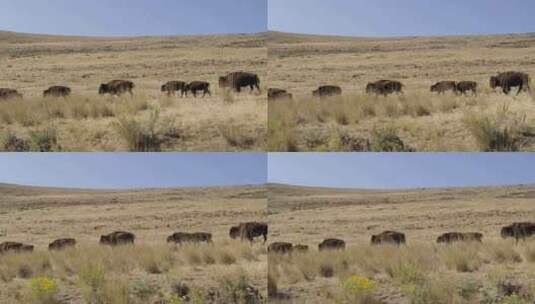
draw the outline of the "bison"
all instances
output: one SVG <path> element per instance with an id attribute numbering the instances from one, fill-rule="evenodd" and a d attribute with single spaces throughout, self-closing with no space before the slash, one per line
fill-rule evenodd
<path id="1" fill-rule="evenodd" d="M 70 247 L 74 247 L 76 244 L 76 240 L 72 238 L 65 238 L 63 239 L 58 239 L 50 243 L 48 247 L 49 250 L 62 250 Z"/>
<path id="2" fill-rule="evenodd" d="M 326 250 L 344 250 L 345 248 L 345 241 L 338 239 L 330 238 L 322 241 L 318 246 L 319 251 Z"/>
<path id="3" fill-rule="evenodd" d="M 472 81 L 461 81 L 456 84 L 456 92 L 457 92 L 464 95 L 469 91 L 471 91 L 473 95 L 477 95 L 477 89 L 478 85 L 476 82 Z"/>
<path id="4" fill-rule="evenodd" d="M 4 242 L 0 244 L 0 254 L 9 253 L 11 253 L 32 252 L 34 250 L 34 246 L 16 242 Z"/>
<path id="5" fill-rule="evenodd" d="M 161 86 L 161 92 L 166 92 L 168 96 L 175 95 L 176 92 L 180 91 L 181 95 L 182 98 L 186 92 L 186 88 L 187 84 L 185 82 L 181 81 L 169 81 Z"/>
<path id="6" fill-rule="evenodd" d="M 454 81 L 440 81 L 431 86 L 430 89 L 431 92 L 435 92 L 439 94 L 443 94 L 448 91 L 451 91 L 455 93 L 457 92 L 456 86 L 456 82 Z"/>
<path id="7" fill-rule="evenodd" d="M 371 245 L 388 244 L 392 244 L 399 245 L 404 244 L 406 243 L 406 239 L 404 234 L 399 232 L 391 231 L 385 231 L 377 235 L 372 235 L 371 240 Z"/>
<path id="8" fill-rule="evenodd" d="M 133 233 L 121 231 L 117 231 L 106 235 L 102 235 L 100 238 L 100 243 L 106 245 L 111 245 L 113 246 L 127 244 L 133 244 L 135 240 L 135 236 Z"/>
<path id="9" fill-rule="evenodd" d="M 519 222 L 503 227 L 501 230 L 501 234 L 502 238 L 510 238 L 508 237 L 514 238 L 518 242 L 519 238 L 524 240 L 529 237 L 535 235 L 535 223 L 527 222 Z"/>
<path id="10" fill-rule="evenodd" d="M 210 85 L 208 82 L 202 81 L 194 81 L 186 85 L 186 97 L 188 93 L 188 91 L 192 93 L 194 97 L 196 97 L 198 91 L 202 91 L 203 93 L 203 97 L 207 94 L 211 95 L 210 88 L 209 90 Z"/>
<path id="11" fill-rule="evenodd" d="M 219 88 L 231 88 L 237 92 L 241 92 L 241 88 L 249 86 L 252 93 L 255 87 L 260 93 L 260 86 L 259 88 L 260 81 L 258 75 L 251 73 L 245 72 L 239 71 L 241 72 L 233 72 L 228 74 L 224 76 L 219 77 Z"/>
<path id="12" fill-rule="evenodd" d="M 451 243 L 461 241 L 469 241 L 482 242 L 483 234 L 476 232 L 463 233 L 457 232 L 449 232 L 441 235 L 436 239 L 437 243 Z"/>
<path id="13" fill-rule="evenodd" d="M 17 90 L 6 88 L 0 88 L 0 100 L 18 99 L 22 99 L 23 96 Z"/>
<path id="14" fill-rule="evenodd" d="M 382 95 L 386 96 L 390 94 L 396 93 L 401 94 L 399 93 L 403 93 L 403 86 L 404 86 L 401 82 L 397 81 L 389 80 L 379 80 L 379 81 L 368 83 L 366 87 L 366 93 L 371 94 L 369 93 L 374 93 L 377 95 L 381 94 Z"/>
<path id="15" fill-rule="evenodd" d="M 190 233 L 180 232 L 176 232 L 168 237 L 167 240 L 168 243 L 175 243 L 179 244 L 186 243 L 199 243 L 203 242 L 210 243 L 212 242 L 212 234 L 203 232 Z"/>
<path id="16" fill-rule="evenodd" d="M 271 243 L 268 247 L 268 252 L 271 252 L 279 254 L 287 254 L 291 253 L 293 245 L 291 244 L 293 243 L 283 242 L 273 242 L 275 243 Z"/>
<path id="17" fill-rule="evenodd" d="M 512 87 L 518 87 L 517 95 L 524 91 L 529 91 L 530 89 L 529 85 L 530 79 L 529 75 L 521 72 L 510 71 L 508 72 L 504 72 L 490 78 L 490 86 L 493 90 L 497 87 L 501 87 L 504 94 L 509 94 Z"/>
<path id="18" fill-rule="evenodd" d="M 234 239 L 240 237 L 242 241 L 246 239 L 252 242 L 255 237 L 263 236 L 264 240 L 264 244 L 267 240 L 268 226 L 266 223 L 254 222 L 247 222 L 245 223 L 241 223 L 237 226 L 232 227 L 229 233 L 230 237 Z"/>
<path id="19" fill-rule="evenodd" d="M 104 84 L 101 84 L 99 88 L 99 94 L 102 95 L 107 94 L 119 96 L 125 93 L 129 93 L 132 97 L 133 95 L 133 90 L 135 86 L 133 82 L 125 80 L 113 80 L 109 82 Z"/>
<path id="20" fill-rule="evenodd" d="M 274 88 L 269 88 L 268 91 L 268 100 L 277 100 L 286 99 L 290 100 L 294 98 L 293 97 L 292 94 L 288 93 L 286 90 Z"/>
<path id="21" fill-rule="evenodd" d="M 52 86 L 43 92 L 43 97 L 67 97 L 71 94 L 71 90 L 69 87 L 63 86 Z"/>
<path id="22" fill-rule="evenodd" d="M 342 94 L 342 90 L 339 86 L 329 85 L 325 85 L 318 87 L 319 88 L 312 92 L 313 96 L 322 98 L 340 95 Z"/>

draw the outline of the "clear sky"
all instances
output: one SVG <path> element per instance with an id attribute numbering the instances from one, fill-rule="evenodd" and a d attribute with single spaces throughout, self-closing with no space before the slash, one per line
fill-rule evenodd
<path id="1" fill-rule="evenodd" d="M 266 154 L 259 153 L 131 153 L 0 153 L 0 183 L 11 183 L 27 185 L 87 188 L 136 188 L 190 186 L 219 186 L 253 184 L 262 184 L 266 182 L 267 174 Z"/>
<path id="2" fill-rule="evenodd" d="M 1 0 L 0 11 L 0 30 L 6 30 L 22 32 L 73 35 L 112 36 L 151 35 L 196 34 L 217 33 L 244 33 L 265 31 L 267 27 L 267 0 L 89 0 Z"/>
<path id="3" fill-rule="evenodd" d="M 401 36 L 500 33 L 535 32 L 535 1 L 529 0 L 380 0 L 269 0 L 268 5 L 269 21 L 269 29 L 279 31 L 318 34 L 331 34 L 355 36 Z"/>
<path id="4" fill-rule="evenodd" d="M 296 154 L 272 153 L 268 156 L 268 182 L 315 186 L 354 188 L 409 188 L 432 187 L 501 185 L 535 184 L 535 153 L 410 153 L 406 154 L 400 153 L 318 153 Z"/>

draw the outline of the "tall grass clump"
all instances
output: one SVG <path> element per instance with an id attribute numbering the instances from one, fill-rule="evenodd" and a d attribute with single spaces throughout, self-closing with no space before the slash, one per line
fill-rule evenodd
<path id="1" fill-rule="evenodd" d="M 30 292 L 31 297 L 35 303 L 44 304 L 53 304 L 58 303 L 57 297 L 59 290 L 58 284 L 55 279 L 48 277 L 36 277 L 29 280 L 28 285 Z"/>
<path id="2" fill-rule="evenodd" d="M 521 149 L 523 145 L 523 134 L 528 131 L 528 127 L 526 123 L 526 115 L 517 115 L 510 112 L 508 105 L 504 105 L 499 107 L 494 115 L 479 115 L 471 113 L 464 117 L 463 122 L 470 132 L 476 141 L 478 146 L 481 151 L 489 152 L 512 151 L 517 151 Z"/>
<path id="3" fill-rule="evenodd" d="M 161 129 L 159 129 L 160 116 L 158 108 L 152 112 L 150 114 L 148 118 L 144 120 L 139 120 L 131 118 L 122 117 L 113 125 L 119 134 L 125 141 L 129 150 L 133 152 L 157 152 L 161 151 L 161 146 L 163 142 L 163 133 Z"/>

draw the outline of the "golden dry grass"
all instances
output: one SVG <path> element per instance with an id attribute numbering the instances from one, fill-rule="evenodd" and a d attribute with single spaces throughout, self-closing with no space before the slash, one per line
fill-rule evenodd
<path id="1" fill-rule="evenodd" d="M 255 288 L 264 300 L 267 295 L 266 279 L 267 265 L 266 249 L 261 242 L 250 243 L 231 240 L 228 236 L 228 231 L 231 226 L 244 221 L 265 221 L 266 196 L 264 187 L 193 188 L 108 191 L 42 188 L 0 185 L 0 241 L 16 241 L 36 245 L 35 251 L 30 254 L 8 254 L 0 257 L 0 303 L 28 303 L 34 300 L 30 283 L 42 278 L 53 280 L 58 287 L 54 303 L 87 303 L 91 297 L 94 303 L 152 303 L 158 300 L 177 301 L 177 284 L 184 284 L 191 289 L 188 296 L 203 299 L 204 303 L 232 301 L 227 299 L 250 296 L 250 287 Z M 166 243 L 166 237 L 176 231 L 192 232 L 201 231 L 213 233 L 214 244 L 173 246 Z M 126 230 L 136 234 L 136 245 L 113 248 L 98 245 L 100 235 L 117 230 Z M 65 237 L 75 237 L 78 242 L 77 248 L 60 252 L 48 252 L 47 247 L 52 240 Z"/>
<path id="2" fill-rule="evenodd" d="M 393 129 L 407 148 L 418 151 L 466 151 L 511 150 L 534 151 L 535 106 L 534 93 L 508 96 L 492 91 L 489 86 L 489 77 L 501 71 L 520 70 L 535 76 L 535 36 L 529 34 L 490 36 L 421 37 L 382 39 L 312 36 L 270 32 L 268 40 L 269 55 L 268 70 L 268 86 L 286 89 L 294 95 L 294 101 L 276 101 L 269 104 L 268 127 L 269 136 L 268 151 L 342 151 L 363 150 L 356 146 L 339 141 L 341 136 L 357 141 L 375 141 L 374 132 L 379 129 Z M 448 94 L 440 96 L 429 92 L 429 86 L 440 80 L 471 80 L 479 82 L 479 93 L 477 97 Z M 366 83 L 379 79 L 390 79 L 403 81 L 405 94 L 401 96 L 380 97 L 365 95 Z M 312 98 L 312 90 L 324 84 L 339 85 L 343 90 L 344 96 L 321 101 Z M 481 132 L 502 141 L 499 134 L 506 133 L 517 143 L 503 147 L 489 146 L 489 138 L 482 138 Z M 508 108 L 506 122 L 495 117 L 497 110 Z M 475 125 L 466 122 L 466 117 L 475 114 L 481 116 Z M 485 124 L 484 120 L 490 120 L 491 124 Z M 522 126 L 517 130 L 520 119 Z M 375 146 L 381 150 L 381 145 Z"/>
<path id="3" fill-rule="evenodd" d="M 266 51 L 263 34 L 118 38 L 95 38 L 29 35 L 6 32 L 0 32 L 0 62 L 4 68 L 0 76 L 0 87 L 8 87 L 16 89 L 24 95 L 23 101 L 0 102 L 0 136 L 13 135 L 23 140 L 31 141 L 30 133 L 45 128 L 55 128 L 59 147 L 64 151 L 120 151 L 131 150 L 128 138 L 114 127 L 120 118 L 139 121 L 141 125 L 157 109 L 160 113 L 160 124 L 165 124 L 170 130 L 159 130 L 163 134 L 157 134 L 160 151 L 227 151 L 264 150 L 266 139 L 267 106 L 265 94 L 244 92 L 240 94 L 229 93 L 219 89 L 217 81 L 218 77 L 232 71 L 243 70 L 257 73 L 262 80 L 266 75 Z M 170 98 L 160 93 L 160 86 L 170 80 L 202 80 L 211 82 L 212 97 L 200 98 Z M 98 85 L 113 79 L 127 79 L 135 82 L 134 97 L 115 98 L 98 96 Z M 64 100 L 42 100 L 42 91 L 52 85 L 66 85 L 72 88 L 73 96 Z M 253 142 L 241 142 L 240 137 L 254 138 Z M 0 150 L 6 150 L 5 140 L 0 139 Z M 222 127 L 238 130 L 232 133 L 221 131 Z"/>
<path id="4" fill-rule="evenodd" d="M 523 300 L 517 303 L 528 303 L 533 300 L 535 279 L 532 274 L 534 269 L 533 241 L 515 243 L 514 241 L 501 239 L 500 230 L 502 226 L 519 221 L 530 221 L 535 215 L 535 209 L 531 203 L 535 193 L 534 186 L 397 190 L 390 191 L 312 188 L 277 185 L 269 185 L 270 196 L 268 204 L 271 242 L 280 241 L 309 245 L 310 251 L 287 256 L 269 255 L 269 274 L 278 292 L 272 297 L 275 303 L 405 303 L 510 303 L 508 298 L 501 294 L 509 283 L 521 287 Z M 475 231 L 484 233 L 483 244 L 436 245 L 436 239 L 440 234 L 453 231 L 468 232 Z M 385 230 L 393 230 L 405 233 L 407 238 L 407 246 L 370 246 L 370 237 Z M 356 302 L 348 301 L 358 295 L 344 287 L 345 281 L 354 276 L 370 279 L 376 287 L 370 292 L 372 296 L 363 298 Z M 346 241 L 347 247 L 346 251 L 318 252 L 317 245 L 325 238 L 339 238 Z"/>

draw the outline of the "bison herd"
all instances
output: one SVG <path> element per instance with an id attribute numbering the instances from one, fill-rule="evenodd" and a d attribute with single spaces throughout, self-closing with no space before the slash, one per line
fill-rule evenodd
<path id="1" fill-rule="evenodd" d="M 525 222 L 519 222 L 506 226 L 501 229 L 501 234 L 502 238 L 513 238 L 517 241 L 522 240 L 535 235 L 535 223 Z M 478 232 L 450 232 L 440 235 L 436 240 L 437 243 L 444 243 L 448 244 L 458 242 L 482 242 L 483 238 L 483 234 Z M 404 233 L 393 231 L 385 231 L 379 234 L 371 236 L 371 245 L 378 245 L 387 244 L 396 245 L 402 245 L 406 244 L 406 237 Z M 268 246 L 268 251 L 279 254 L 288 254 L 294 252 L 302 252 L 308 250 L 308 246 L 299 244 L 297 246 L 287 242 L 274 242 Z M 344 240 L 333 238 L 329 238 L 322 241 L 318 246 L 318 251 L 329 250 L 345 250 L 346 244 Z"/>
<path id="2" fill-rule="evenodd" d="M 231 89 L 240 93 L 243 87 L 250 87 L 252 92 L 255 88 L 260 92 L 260 80 L 257 74 L 239 71 L 241 72 L 233 72 L 219 78 L 219 87 L 223 89 Z M 168 96 L 175 95 L 178 91 L 181 97 L 188 96 L 189 92 L 196 98 L 198 93 L 202 93 L 203 98 L 206 94 L 211 95 L 210 87 L 210 83 L 205 81 L 193 81 L 188 83 L 183 81 L 175 81 L 167 82 L 161 86 L 161 92 L 167 93 Z M 99 95 L 109 94 L 115 96 L 120 96 L 127 93 L 132 96 L 135 85 L 132 81 L 126 80 L 114 80 L 100 85 L 98 91 Z M 64 86 L 53 86 L 43 91 L 43 97 L 68 97 L 71 93 L 71 88 Z M 0 100 L 16 99 L 20 99 L 24 96 L 15 89 L 4 88 L 0 88 Z"/>
<path id="3" fill-rule="evenodd" d="M 520 72 L 510 71 L 490 77 L 490 86 L 492 89 L 501 88 L 503 92 L 508 95 L 512 87 L 518 87 L 517 95 L 522 92 L 526 92 L 530 90 L 529 84 L 531 79 L 528 74 Z M 430 92 L 441 94 L 451 92 L 460 95 L 465 95 L 469 93 L 477 96 L 478 83 L 473 81 L 440 81 L 434 84 L 430 88 Z M 404 86 L 401 82 L 393 80 L 379 80 L 377 81 L 368 83 L 365 90 L 366 94 L 371 94 L 387 96 L 395 93 L 402 94 Z M 322 85 L 312 92 L 313 97 L 323 98 L 335 96 L 342 94 L 342 90 L 339 86 L 333 85 Z M 268 91 L 268 100 L 291 99 L 293 98 L 292 94 L 283 89 L 275 88 L 270 88 Z"/>
<path id="4" fill-rule="evenodd" d="M 239 239 L 253 242 L 256 237 L 263 237 L 264 243 L 267 241 L 268 227 L 267 223 L 255 222 L 246 222 L 230 228 L 229 235 L 232 239 Z M 167 237 L 167 243 L 179 244 L 198 243 L 212 243 L 212 234 L 205 232 L 176 232 Z M 103 245 L 117 246 L 122 245 L 134 244 L 136 237 L 134 233 L 123 231 L 116 231 L 105 235 L 101 235 L 99 243 Z M 0 254 L 9 253 L 15 253 L 32 252 L 35 246 L 16 242 L 5 242 L 0 244 Z M 60 250 L 75 247 L 77 243 L 75 239 L 71 238 L 62 238 L 51 242 L 48 247 L 49 251 Z"/>

